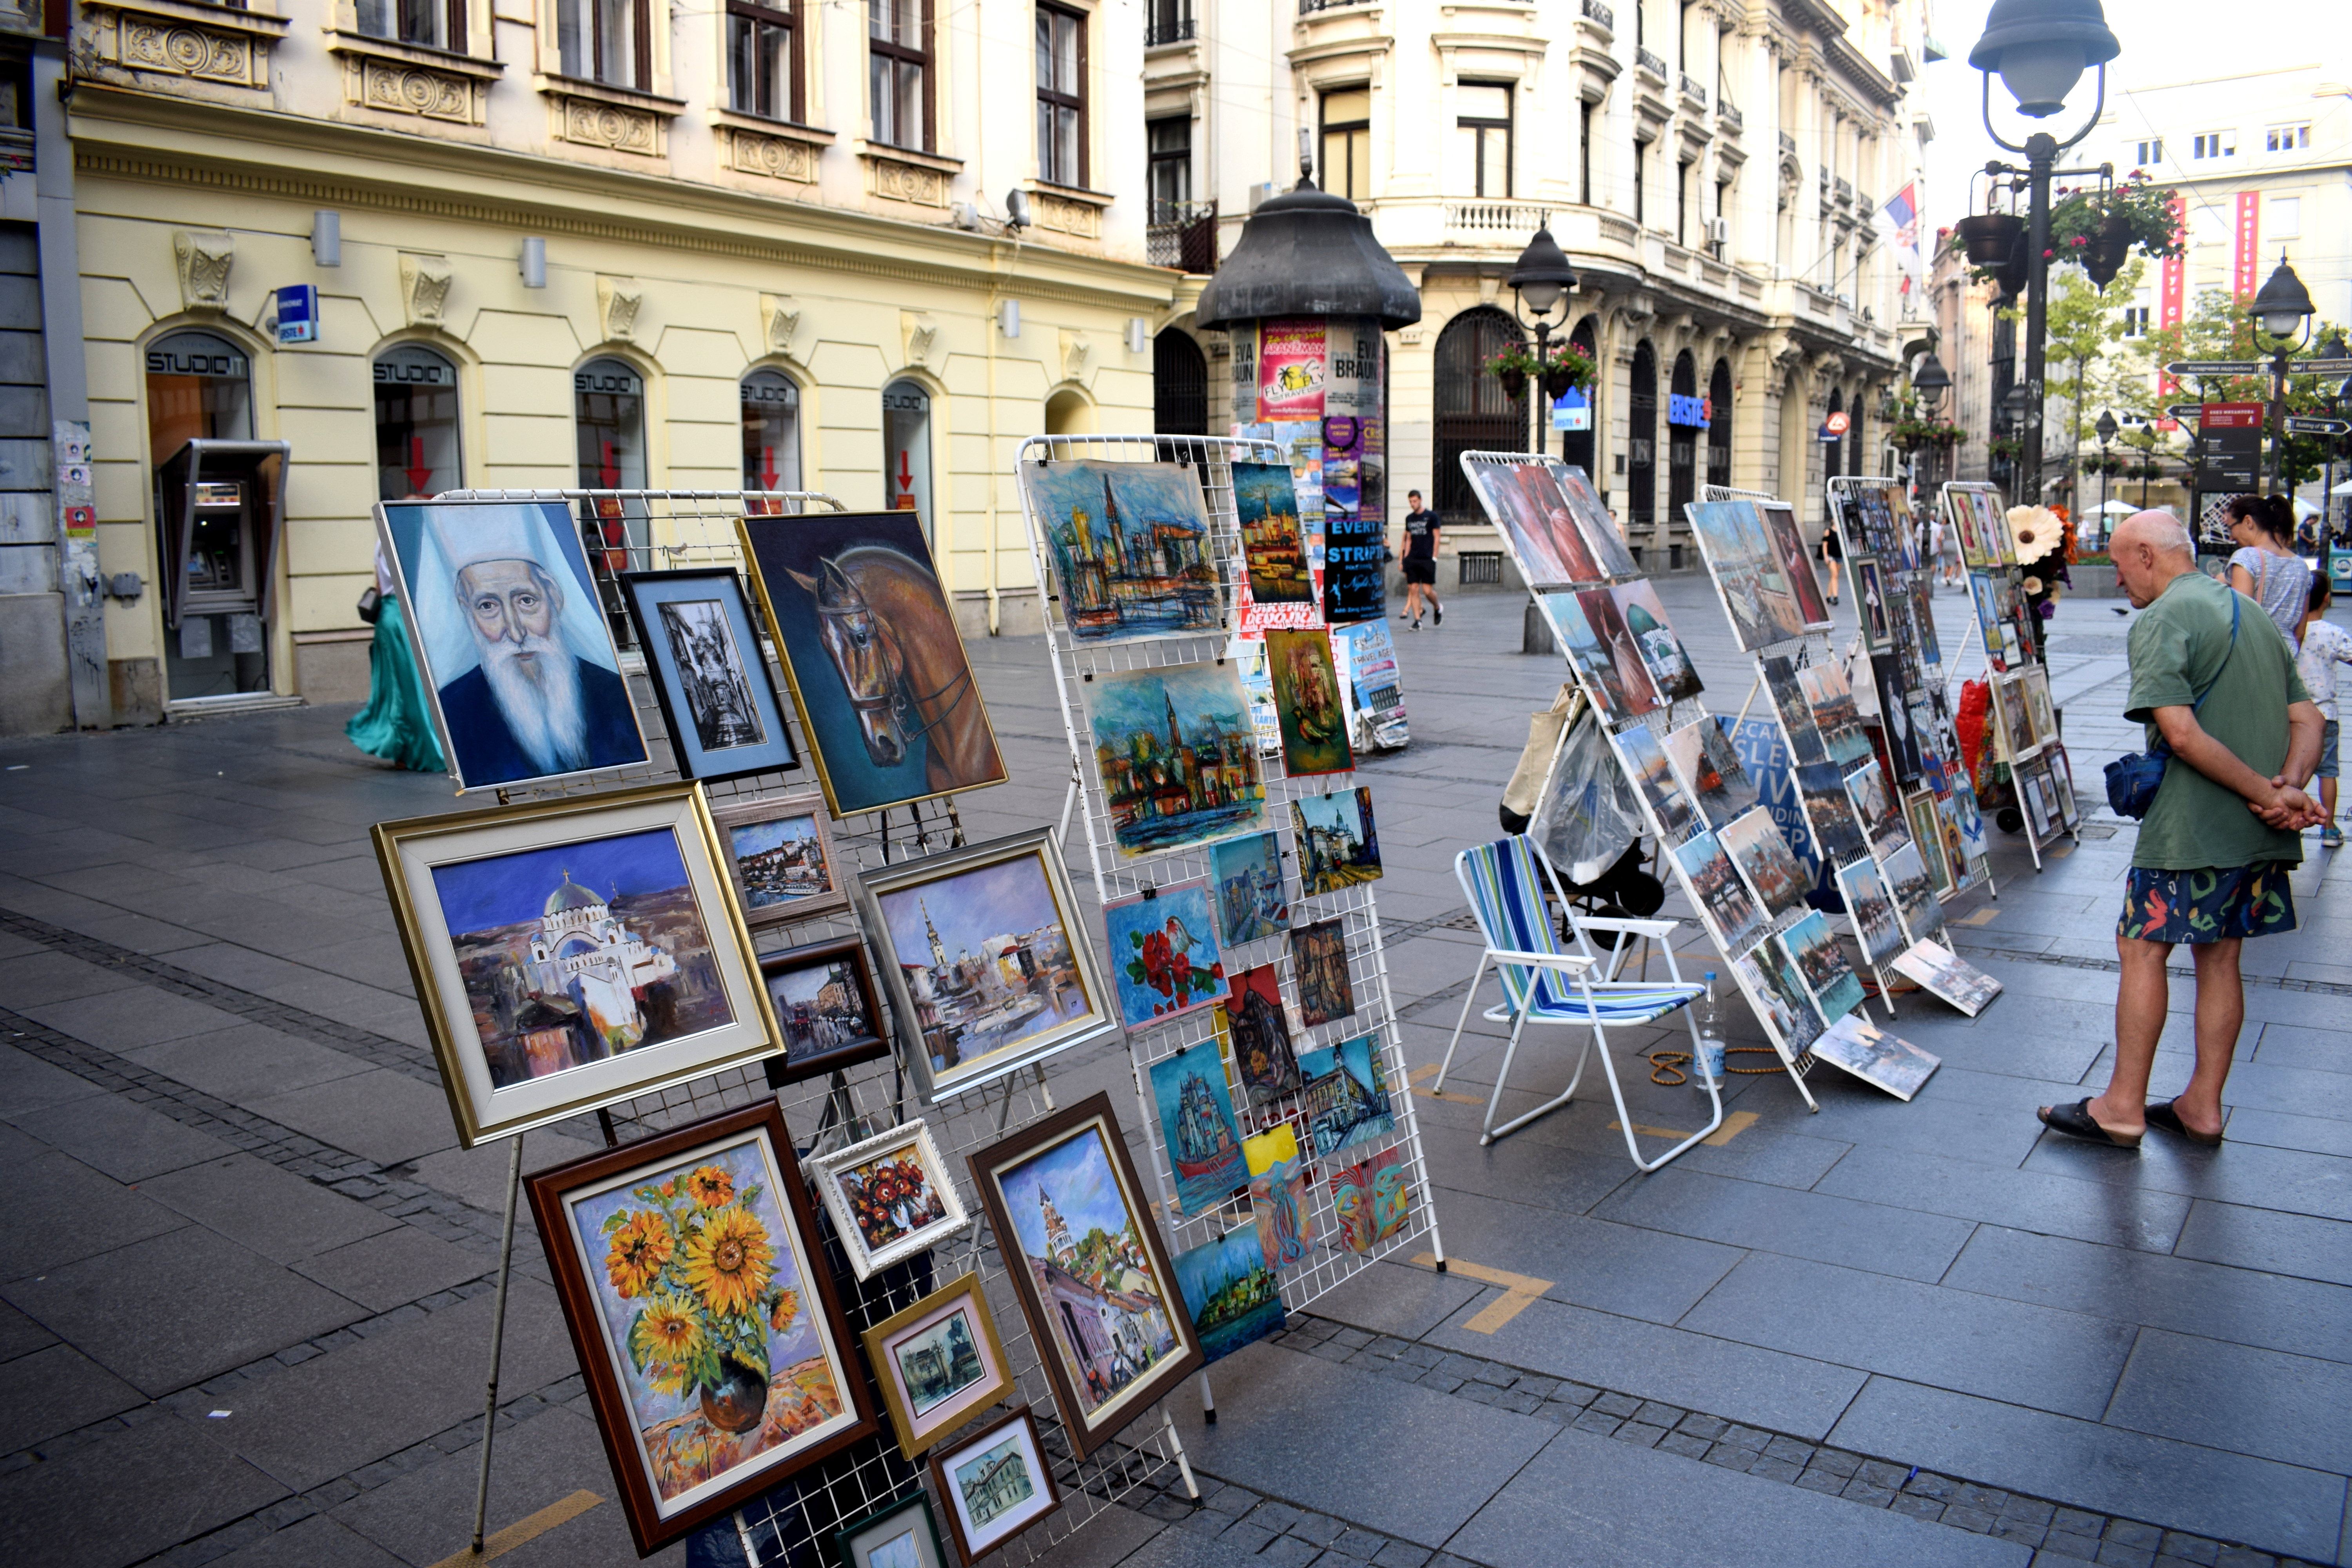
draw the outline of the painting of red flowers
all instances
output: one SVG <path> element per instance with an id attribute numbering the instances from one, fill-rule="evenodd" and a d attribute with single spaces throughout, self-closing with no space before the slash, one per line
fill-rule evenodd
<path id="1" fill-rule="evenodd" d="M 1161 887 L 1104 905 L 1123 1023 L 1129 1030 L 1157 1025 L 1223 999 L 1225 974 L 1214 923 L 1209 880 L 1204 878 Z"/>

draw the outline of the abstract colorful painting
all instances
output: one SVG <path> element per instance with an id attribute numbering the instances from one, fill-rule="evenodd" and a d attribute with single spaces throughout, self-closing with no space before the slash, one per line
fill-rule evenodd
<path id="1" fill-rule="evenodd" d="M 1242 833 L 1262 831 L 1268 826 L 1250 706 L 1234 662 L 1219 662 L 1100 672 L 1086 687 L 1094 756 L 1120 856 L 1134 858 Z"/>
<path id="2" fill-rule="evenodd" d="M 1106 902 L 1103 907 L 1110 952 L 1111 974 L 1119 997 L 1122 1024 L 1131 1030 L 1170 1020 L 1223 1000 L 1225 978 L 1207 879 L 1194 879 Z"/>
<path id="3" fill-rule="evenodd" d="M 1265 1265 L 1278 1272 L 1306 1262 L 1315 1233 L 1305 1161 L 1296 1155 L 1297 1143 L 1292 1140 L 1293 1157 L 1272 1162 L 1251 1176 L 1249 1183 L 1254 1226 Z"/>
<path id="4" fill-rule="evenodd" d="M 1358 1164 L 1335 1170 L 1329 1178 L 1334 1207 L 1342 1240 L 1356 1253 L 1368 1255 L 1378 1243 L 1398 1233 L 1410 1215 L 1411 1199 L 1409 1161 L 1402 1145 L 1385 1151 Z"/>
<path id="5" fill-rule="evenodd" d="M 1227 1010 L 1235 1071 L 1251 1106 L 1265 1105 L 1298 1086 L 1298 1070 L 1280 991 L 1278 965 L 1267 963 L 1231 977 Z"/>
<path id="6" fill-rule="evenodd" d="M 1286 931 L 1290 921 L 1289 900 L 1282 870 L 1279 837 L 1272 832 L 1216 842 L 1211 851 L 1218 923 L 1223 945 L 1230 948 Z"/>
<path id="7" fill-rule="evenodd" d="M 1290 945 L 1302 1020 L 1309 1028 L 1349 1016 L 1355 1010 L 1343 920 L 1336 918 L 1292 929 Z"/>
<path id="8" fill-rule="evenodd" d="M 1327 795 L 1295 797 L 1291 803 L 1295 841 L 1298 853 L 1302 897 L 1315 897 L 1381 878 L 1380 847 L 1369 785 Z"/>
<path id="9" fill-rule="evenodd" d="M 1223 605 L 1205 501 L 1194 469 L 1184 464 L 1076 460 L 1019 465 L 1019 474 L 1059 586 L 1064 618 L 1071 637 L 1082 645 L 1213 632 L 1223 626 Z"/>
<path id="10" fill-rule="evenodd" d="M 1213 1363 L 1252 1342 L 1280 1331 L 1286 1321 L 1275 1268 L 1267 1263 L 1254 1227 L 1243 1227 L 1174 1256 L 1172 1263 L 1184 1304 L 1207 1363 Z"/>
<path id="11" fill-rule="evenodd" d="M 1281 736 L 1286 773 L 1294 777 L 1352 771 L 1354 761 L 1328 631 L 1271 628 L 1265 635 L 1267 660 Z"/>
<path id="12" fill-rule="evenodd" d="M 1176 1182 L 1179 1211 L 1188 1216 L 1225 1204 L 1249 1180 L 1231 1096 L 1223 1050 L 1218 1039 L 1206 1039 L 1150 1065 L 1149 1076 L 1162 1139 Z"/>

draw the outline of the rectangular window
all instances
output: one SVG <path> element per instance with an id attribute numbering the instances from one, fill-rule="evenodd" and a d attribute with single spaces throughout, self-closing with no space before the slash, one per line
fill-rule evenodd
<path id="1" fill-rule="evenodd" d="M 1580 198 L 1581 205 L 1591 206 L 1593 201 L 1592 161 L 1592 103 L 1580 100 Z"/>
<path id="2" fill-rule="evenodd" d="M 2137 167 L 2153 167 L 2162 163 L 2164 156 L 2164 144 L 2161 137 L 2140 141 L 2136 143 L 2135 163 Z"/>
<path id="3" fill-rule="evenodd" d="M 1512 195 L 1513 134 L 1513 83 L 1475 83 L 1465 81 L 1457 87 L 1457 141 L 1462 157 L 1472 172 L 1472 195 L 1486 199 L 1508 199 Z"/>
<path id="4" fill-rule="evenodd" d="M 2124 328 L 2124 337 L 2128 338 L 2145 337 L 2149 330 L 2150 308 L 2145 305 L 2126 307 L 2123 310 Z"/>
<path id="5" fill-rule="evenodd" d="M 1082 15 L 1041 5 L 1035 14 L 1036 124 L 1040 178 L 1048 183 L 1080 188 L 1087 184 L 1086 94 L 1087 48 L 1086 19 Z"/>
<path id="6" fill-rule="evenodd" d="M 2192 140 L 2192 159 L 2200 161 L 2235 156 L 2234 131 L 2196 134 Z"/>
<path id="7" fill-rule="evenodd" d="M 2273 197 L 2268 200 L 2263 233 L 2265 239 L 2288 239 L 2300 237 L 2300 197 Z"/>
<path id="8" fill-rule="evenodd" d="M 360 33 L 421 47 L 461 53 L 467 49 L 466 0 L 357 0 L 357 21 Z"/>
<path id="9" fill-rule="evenodd" d="M 562 73 L 568 77 L 640 90 L 650 89 L 650 0 L 558 0 L 558 40 Z"/>
<path id="10" fill-rule="evenodd" d="M 1688 231 L 1690 189 L 1696 167 L 1691 163 L 1678 163 L 1676 176 L 1676 203 L 1675 231 L 1676 244 L 1687 247 L 1691 241 Z"/>
<path id="11" fill-rule="evenodd" d="M 1322 189 L 1353 201 L 1370 198 L 1370 89 L 1360 87 L 1326 92 L 1321 99 Z"/>
<path id="12" fill-rule="evenodd" d="M 1180 208 L 1190 202 L 1190 179 L 1192 164 L 1192 121 L 1188 115 L 1150 121 L 1147 124 L 1149 167 L 1149 195 L 1151 205 L 1150 223 L 1181 222 Z"/>
<path id="13" fill-rule="evenodd" d="M 867 0 L 869 22 L 869 91 L 872 139 L 878 143 L 918 151 L 934 150 L 929 75 L 933 16 L 929 0 Z"/>
<path id="14" fill-rule="evenodd" d="M 2309 149 L 2310 142 L 2310 127 L 2308 123 L 2268 128 L 2265 133 L 2265 151 L 2275 153 Z"/>
<path id="15" fill-rule="evenodd" d="M 1636 226 L 1645 224 L 1645 165 L 1651 142 L 1637 140 L 1634 143 L 1632 173 L 1633 216 Z"/>
<path id="16" fill-rule="evenodd" d="M 790 0 L 726 0 L 730 82 L 730 107 L 738 112 L 797 122 L 803 117 L 800 93 L 799 35 Z"/>

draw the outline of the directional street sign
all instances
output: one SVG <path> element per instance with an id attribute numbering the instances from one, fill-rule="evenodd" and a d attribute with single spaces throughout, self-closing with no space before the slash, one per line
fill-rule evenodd
<path id="1" fill-rule="evenodd" d="M 2167 374 L 2176 376 L 2233 376 L 2261 374 L 2269 368 L 2268 362 L 2256 360 L 2226 361 L 2173 361 L 2165 366 Z"/>
<path id="2" fill-rule="evenodd" d="M 2170 405 L 2166 410 L 2167 416 L 2175 420 L 2189 420 L 2197 418 L 2201 414 L 2201 405 L 2182 404 Z"/>
<path id="3" fill-rule="evenodd" d="M 2301 416 L 2289 416 L 2284 423 L 2288 434 L 2304 435 L 2338 436 L 2352 433 L 2352 421 Z"/>

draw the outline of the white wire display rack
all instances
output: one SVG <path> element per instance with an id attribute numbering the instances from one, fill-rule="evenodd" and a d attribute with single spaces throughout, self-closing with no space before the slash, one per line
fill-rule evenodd
<path id="1" fill-rule="evenodd" d="M 949 1166 L 1056 1109 L 1045 1063 L 934 1104 L 921 1103 L 895 1054 L 845 1070 L 775 1088 L 761 1064 L 726 1071 L 608 1106 L 560 1128 L 616 1145 L 773 1096 L 803 1157 L 828 1151 L 915 1117 L 925 1119 Z M 1065 1505 L 1002 1548 L 1003 1561 L 1031 1562 L 1114 1503 L 1170 1471 L 1189 1494 L 1198 1491 L 1167 1408 L 1145 1414 L 1082 1462 L 1072 1458 L 1026 1318 L 1014 1298 L 980 1205 L 967 1229 L 950 1243 L 857 1282 L 828 1227 L 824 1249 L 855 1335 L 967 1272 L 978 1271 L 1018 1390 L 1014 1399 L 1032 1407 Z M 662 710 L 644 673 L 606 549 L 635 571 L 722 565 L 744 573 L 735 522 L 748 511 L 788 515 L 848 510 L 821 492 L 547 490 L 458 491 L 440 499 L 562 501 L 589 531 L 615 516 L 625 524 L 625 544 L 589 541 L 591 564 L 614 628 L 653 763 L 570 781 L 542 795 L 576 795 L 618 784 L 677 778 Z M 904 1458 L 887 1422 L 880 1432 L 796 1474 L 733 1513 L 735 1529 L 753 1568 L 833 1561 L 833 1533 L 923 1485 L 923 1467 Z M 832 828 L 836 868 L 845 888 L 862 871 L 965 843 L 952 795 L 844 818 Z M 705 785 L 714 807 L 815 791 L 814 768 L 805 762 L 795 771 L 749 775 Z M 754 944 L 763 953 L 862 931 L 851 909 L 758 928 Z M 778 702 L 799 756 L 812 755 L 793 703 Z M 779 696 L 786 690 L 772 646 L 765 649 Z M 519 789 L 516 800 L 544 795 Z"/>
<path id="2" fill-rule="evenodd" d="M 1097 674 L 1221 661 L 1232 656 L 1232 607 L 1243 562 L 1232 470 L 1234 461 L 1286 462 L 1283 448 L 1270 442 L 1198 437 L 1035 437 L 1024 443 L 1016 461 L 1181 462 L 1194 468 L 1209 507 L 1210 545 L 1228 623 L 1221 631 L 1100 645 L 1074 639 L 1028 488 L 1023 487 L 1033 558 L 1044 595 L 1047 644 L 1074 765 L 1073 796 L 1098 900 L 1108 900 L 1213 875 L 1207 844 L 1125 860 L 1117 849 L 1110 808 L 1095 764 L 1084 690 Z M 1423 1237 L 1442 1269 L 1444 1262 L 1389 981 L 1373 884 L 1360 883 L 1328 895 L 1292 898 L 1292 926 L 1341 918 L 1356 1010 L 1345 1019 L 1293 1034 L 1297 1051 L 1319 1049 L 1370 1034 L 1396 1126 L 1393 1137 L 1367 1142 L 1318 1163 L 1301 1136 L 1301 1153 L 1312 1173 L 1301 1229 L 1311 1227 L 1307 1259 L 1278 1275 L 1285 1309 L 1296 1311 L 1385 1257 L 1410 1252 Z M 1215 1036 L 1216 1008 L 1203 1008 L 1127 1034 L 1137 1089 L 1139 1127 L 1174 1253 L 1254 1225 L 1247 1197 L 1188 1217 L 1177 1210 L 1169 1153 L 1149 1083 L 1150 1066 Z M 1328 1175 L 1337 1165 L 1370 1158 L 1391 1146 L 1404 1152 L 1412 1201 L 1404 1226 L 1361 1255 L 1341 1242 Z M 1261 760 L 1269 828 L 1279 835 L 1287 881 L 1295 889 L 1297 858 L 1289 801 L 1356 787 L 1356 773 L 1287 778 L 1278 752 Z M 1266 963 L 1278 964 L 1286 1005 L 1297 996 L 1286 939 L 1277 934 L 1223 952 L 1228 976 Z M 1288 1120 L 1305 1128 L 1301 1097 L 1295 1093 L 1254 1109 L 1236 1097 L 1235 1111 L 1245 1137 Z M 1201 1384 L 1204 1407 L 1214 1413 L 1207 1372 Z"/>

